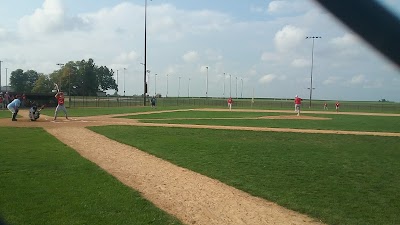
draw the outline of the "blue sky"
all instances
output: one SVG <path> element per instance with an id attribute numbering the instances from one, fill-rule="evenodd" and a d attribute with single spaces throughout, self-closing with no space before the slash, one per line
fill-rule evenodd
<path id="1" fill-rule="evenodd" d="M 312 41 L 304 38 L 308 36 L 323 36 L 315 41 L 313 79 L 313 98 L 337 100 L 378 100 L 383 98 L 400 102 L 398 88 L 400 84 L 400 74 L 398 69 L 368 46 L 359 38 L 311 0 L 250 0 L 246 1 L 208 0 L 156 0 L 148 2 L 148 49 L 147 64 L 150 71 L 150 93 L 158 92 L 165 96 L 168 78 L 168 96 L 205 96 L 207 72 L 208 66 L 209 88 L 208 95 L 218 97 L 227 96 L 260 97 L 293 98 L 295 94 L 305 98 L 309 96 Z M 58 69 L 57 63 L 93 58 L 97 65 L 104 65 L 119 71 L 118 82 L 121 94 L 125 85 L 127 95 L 143 93 L 143 74 L 144 36 L 143 31 L 144 1 L 97 0 L 93 1 L 61 0 L 15 0 L 2 2 L 0 26 L 2 73 L 1 82 L 5 84 L 5 67 L 10 71 L 20 68 L 24 70 L 31 69 L 47 74 Z M 399 16 L 400 2 L 395 0 L 380 0 Z"/>

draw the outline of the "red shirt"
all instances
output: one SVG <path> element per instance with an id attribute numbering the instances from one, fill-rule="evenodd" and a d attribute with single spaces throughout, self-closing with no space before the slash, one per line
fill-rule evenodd
<path id="1" fill-rule="evenodd" d="M 335 105 L 337 106 L 335 107 L 339 107 L 340 103 L 337 102 Z"/>
<path id="2" fill-rule="evenodd" d="M 231 98 L 229 98 L 228 101 L 229 105 L 230 104 L 233 102 Z"/>
<path id="3" fill-rule="evenodd" d="M 294 101 L 296 105 L 297 104 L 301 104 L 302 99 L 298 97 L 296 97 Z"/>
<path id="4" fill-rule="evenodd" d="M 58 94 L 57 97 L 56 96 L 59 105 L 63 105 L 64 103 L 64 95 L 62 94 Z"/>

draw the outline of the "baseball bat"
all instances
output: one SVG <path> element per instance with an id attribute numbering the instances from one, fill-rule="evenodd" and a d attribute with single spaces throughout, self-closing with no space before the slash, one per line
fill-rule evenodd
<path id="1" fill-rule="evenodd" d="M 59 92 L 59 88 L 57 84 L 55 82 L 54 84 L 57 91 L 58 92 Z"/>

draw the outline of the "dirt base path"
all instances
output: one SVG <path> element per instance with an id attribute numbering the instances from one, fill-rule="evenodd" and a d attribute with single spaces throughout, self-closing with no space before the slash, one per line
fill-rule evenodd
<path id="1" fill-rule="evenodd" d="M 115 115 L 74 118 L 70 120 L 61 119 L 54 122 L 51 117 L 43 116 L 36 122 L 29 121 L 25 110 L 20 113 L 25 117 L 14 123 L 8 119 L 0 119 L 0 126 L 29 127 L 42 127 L 61 141 L 74 149 L 84 157 L 95 163 L 125 184 L 140 192 L 146 198 L 162 209 L 180 219 L 183 223 L 204 225 L 217 224 L 252 224 L 256 225 L 267 224 L 323 224 L 306 216 L 284 208 L 274 203 L 255 197 L 215 180 L 194 172 L 177 166 L 132 147 L 117 142 L 84 128 L 88 126 L 117 125 L 152 126 L 185 127 L 215 129 L 228 129 L 285 132 L 336 133 L 367 135 L 400 136 L 400 133 L 362 132 L 310 130 L 270 128 L 240 127 L 170 124 L 150 124 L 140 123 L 135 120 L 118 118 L 111 118 Z"/>
<path id="2" fill-rule="evenodd" d="M 54 127 L 45 129 L 51 134 L 80 153 L 84 157 L 95 163 L 125 184 L 141 192 L 144 197 L 152 202 L 158 207 L 175 216 L 187 224 L 200 224 L 204 225 L 217 224 L 261 224 L 321 224 L 308 217 L 286 209 L 275 204 L 253 196 L 205 176 L 174 165 L 168 162 L 143 152 L 135 148 L 116 142 L 82 127 Z"/>

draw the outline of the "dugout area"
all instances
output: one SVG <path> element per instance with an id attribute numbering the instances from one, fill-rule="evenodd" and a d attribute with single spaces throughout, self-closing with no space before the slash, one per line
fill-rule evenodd
<path id="1" fill-rule="evenodd" d="M 53 93 L 29 93 L 27 94 L 23 94 L 26 96 L 21 100 L 23 101 L 22 108 L 29 108 L 31 107 L 33 102 L 37 102 L 35 103 L 39 106 L 45 105 L 45 107 L 53 107 L 57 106 L 57 99 L 55 98 Z M 15 95 L 19 93 L 10 93 L 11 95 Z"/>

